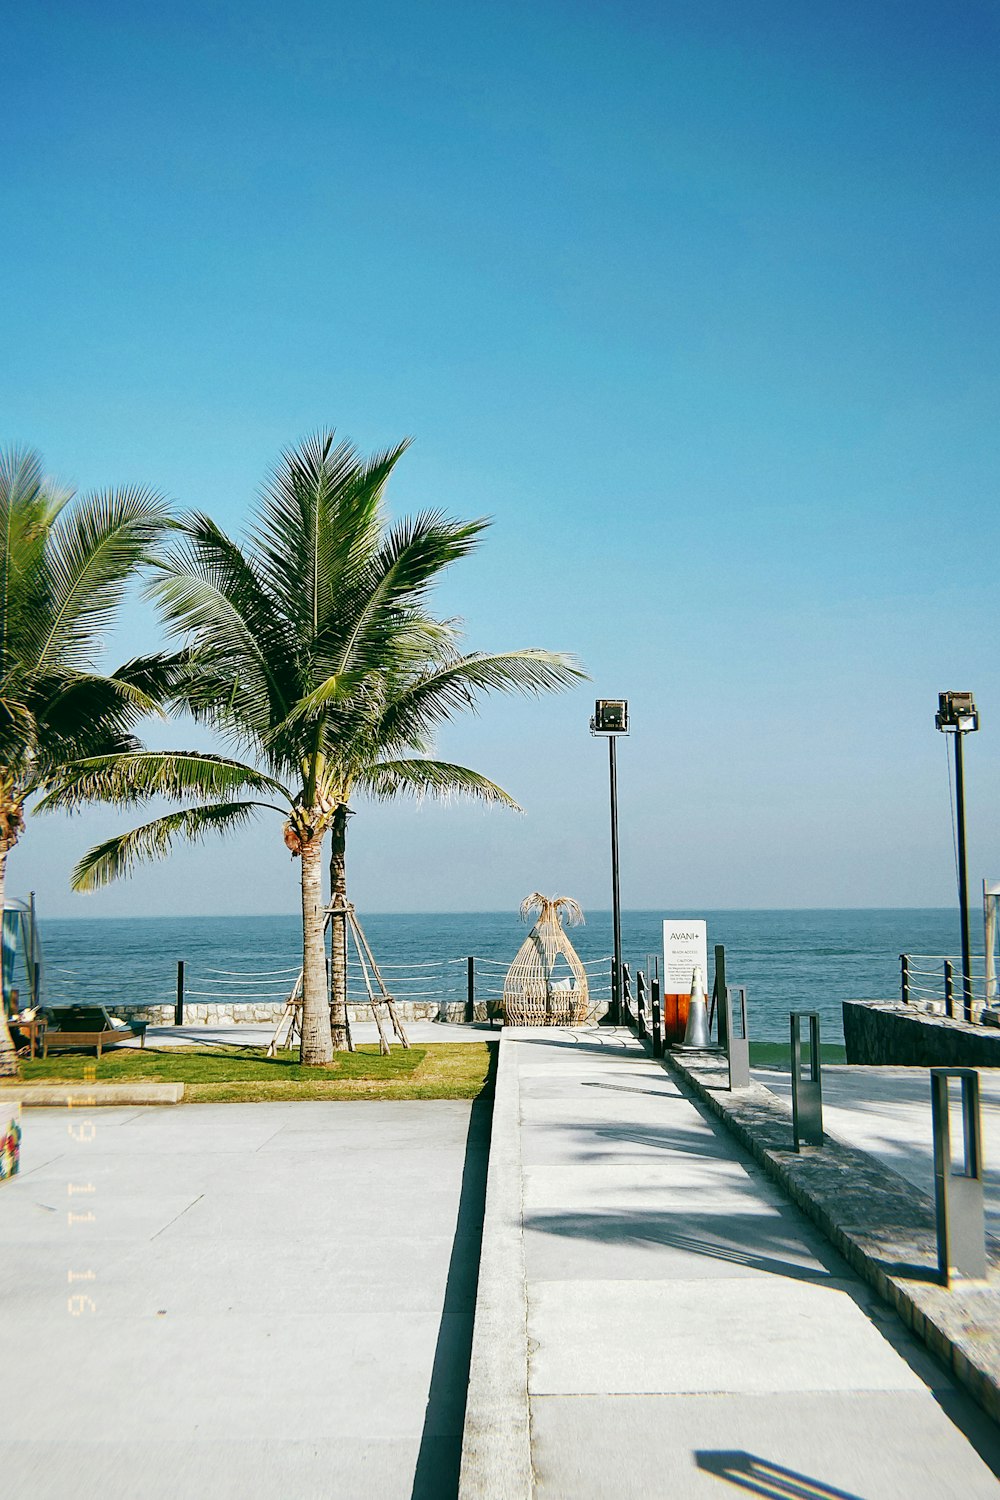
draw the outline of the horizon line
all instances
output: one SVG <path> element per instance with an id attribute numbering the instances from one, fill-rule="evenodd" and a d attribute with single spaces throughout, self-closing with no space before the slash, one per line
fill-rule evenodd
<path id="1" fill-rule="evenodd" d="M 202 913 L 140 913 L 112 914 L 60 913 L 39 914 L 39 920 L 111 920 L 267 920 L 276 918 L 300 921 L 300 914 L 295 911 Z M 786 913 L 867 912 L 896 911 L 959 912 L 958 904 L 951 906 L 905 905 L 901 906 L 817 906 L 722 907 L 704 906 L 698 909 L 705 913 L 750 913 L 763 912 Z M 421 917 L 463 916 L 472 917 L 511 915 L 518 918 L 517 909 L 504 907 L 478 909 L 412 910 L 364 908 L 364 916 Z M 658 907 L 621 907 L 622 914 L 649 916 L 668 913 L 672 919 L 697 918 L 694 908 L 679 906 L 674 908 Z M 612 908 L 592 907 L 594 915 L 612 915 Z"/>

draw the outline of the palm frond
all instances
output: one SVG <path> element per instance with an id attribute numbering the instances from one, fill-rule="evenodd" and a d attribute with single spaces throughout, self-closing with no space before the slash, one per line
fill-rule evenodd
<path id="1" fill-rule="evenodd" d="M 423 757 L 413 757 L 393 760 L 386 760 L 359 770 L 354 779 L 356 786 L 377 800 L 390 800 L 401 793 L 445 799 L 465 795 L 488 803 L 498 804 L 518 812 L 524 811 L 506 791 L 480 774 L 466 767 Z"/>
<path id="2" fill-rule="evenodd" d="M 440 512 L 426 512 L 398 523 L 390 530 L 358 582 L 357 591 L 346 600 L 348 608 L 318 637 L 317 650 L 337 657 L 337 671 L 382 669 L 392 652 L 386 650 L 400 629 L 407 629 L 431 586 L 451 563 L 471 552 L 489 523 L 484 519 L 462 522 L 447 520 Z"/>
<path id="3" fill-rule="evenodd" d="M 532 648 L 519 651 L 500 653 L 474 653 L 452 659 L 410 680 L 390 698 L 383 713 L 379 734 L 387 749 L 408 744 L 414 736 L 425 734 L 435 725 L 448 721 L 458 713 L 475 709 L 480 694 L 494 691 L 534 695 L 562 689 L 587 678 L 587 674 L 576 658 L 569 654 Z"/>
<path id="4" fill-rule="evenodd" d="M 206 753 L 143 750 L 130 754 L 95 756 L 70 764 L 52 778 L 36 811 L 73 810 L 83 805 L 104 802 L 130 807 L 157 795 L 181 801 L 194 797 L 231 797 L 234 792 L 278 792 L 289 805 L 295 799 L 279 781 L 242 762 Z"/>
<path id="5" fill-rule="evenodd" d="M 60 489 L 44 477 L 40 455 L 31 449 L 15 448 L 0 451 L 0 679 L 5 679 L 13 666 L 35 660 L 50 617 L 51 578 L 45 555 L 49 531 L 71 496 L 71 491 Z"/>
<path id="6" fill-rule="evenodd" d="M 51 609 L 34 664 L 40 671 L 53 664 L 64 666 L 87 666 L 94 654 L 101 632 L 111 624 L 129 578 L 137 566 L 150 558 L 152 546 L 170 520 L 169 506 L 162 496 L 146 488 L 127 488 L 83 498 L 69 511 L 61 513 L 49 529 L 46 555 L 51 581 Z"/>
<path id="7" fill-rule="evenodd" d="M 190 809 L 166 815 L 138 828 L 116 836 L 90 849 L 72 871 L 71 886 L 75 891 L 92 891 L 130 873 L 137 864 L 165 857 L 178 838 L 196 842 L 211 833 L 224 834 L 248 825 L 260 804 L 252 802 L 231 802 Z"/>
<path id="8" fill-rule="evenodd" d="M 360 672 L 345 672 L 328 677 L 313 691 L 307 694 L 294 704 L 284 720 L 268 736 L 268 741 L 273 741 L 303 721 L 313 720 L 329 707 L 349 701 L 365 684 L 365 674 Z"/>
<path id="9" fill-rule="evenodd" d="M 366 460 L 348 443 L 335 444 L 333 431 L 324 431 L 285 453 L 266 487 L 253 538 L 261 570 L 276 598 L 282 598 L 299 631 L 315 638 L 352 590 L 352 581 L 379 547 L 382 527 L 382 497 L 389 474 L 409 443 L 405 441 Z"/>
<path id="10" fill-rule="evenodd" d="M 185 681 L 185 693 L 193 708 L 209 716 L 216 697 L 205 694 L 201 666 L 239 684 L 239 712 L 260 730 L 281 719 L 298 696 L 297 641 L 289 627 L 282 599 L 271 594 L 257 561 L 247 554 L 208 517 L 194 513 L 182 522 L 184 541 L 167 553 L 146 589 L 155 600 L 169 629 L 188 643 L 192 668 Z"/>

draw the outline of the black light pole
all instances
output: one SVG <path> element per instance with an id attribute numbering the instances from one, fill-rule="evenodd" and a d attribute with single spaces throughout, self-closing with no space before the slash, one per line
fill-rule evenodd
<path id="1" fill-rule="evenodd" d="M 936 726 L 940 731 L 955 734 L 955 750 L 956 807 L 963 980 L 963 998 L 964 1018 L 968 1023 L 974 1020 L 974 1001 L 972 984 L 970 930 L 966 844 L 963 748 L 962 741 L 964 733 L 977 731 L 980 725 L 972 693 L 947 692 L 939 694 L 939 709 L 935 717 Z"/>
<path id="2" fill-rule="evenodd" d="M 622 1020 L 622 999 L 623 991 L 619 872 L 617 793 L 616 748 L 616 737 L 612 735 L 608 738 L 609 748 L 609 761 L 611 828 L 612 891 L 613 905 L 613 951 L 614 973 L 613 996 L 613 1024 L 620 1025 Z"/>
<path id="3" fill-rule="evenodd" d="M 622 1020 L 622 999 L 623 989 L 619 871 L 616 748 L 616 736 L 628 733 L 628 706 L 626 700 L 597 700 L 591 724 L 591 734 L 608 736 L 609 746 L 613 930 L 613 958 L 611 1002 L 609 1012 L 609 1024 L 620 1025 Z"/>

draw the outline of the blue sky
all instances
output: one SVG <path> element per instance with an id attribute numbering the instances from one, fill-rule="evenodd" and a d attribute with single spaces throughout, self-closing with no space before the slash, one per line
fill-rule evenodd
<path id="1" fill-rule="evenodd" d="M 1000 14 L 992 3 L 615 3 L 275 5 L 37 4 L 7 15 L 2 150 L 0 440 L 38 446 L 54 474 L 83 488 L 144 481 L 238 529 L 280 448 L 326 424 L 368 449 L 413 434 L 389 498 L 396 514 L 431 504 L 495 519 L 482 551 L 448 578 L 440 608 L 465 617 L 472 647 L 547 645 L 579 652 L 594 684 L 537 706 L 502 701 L 444 734 L 439 750 L 494 775 L 525 805 L 524 819 L 455 806 L 363 810 L 351 828 L 354 898 L 367 909 L 481 909 L 513 906 L 528 889 L 558 887 L 592 906 L 608 905 L 606 756 L 586 731 L 594 694 L 629 696 L 635 733 L 621 748 L 623 900 L 642 907 L 949 904 L 955 892 L 944 743 L 932 726 L 940 688 L 974 689 L 984 729 L 969 745 L 970 879 L 1000 878 L 997 530 L 998 248 L 996 93 Z M 37 888 L 53 914 L 293 910 L 296 884 L 275 827 L 183 855 L 85 903 L 68 895 L 67 871 L 84 846 L 121 822 L 107 812 L 35 823 L 8 868 L 11 889 Z M 152 619 L 136 605 L 112 654 L 153 640 Z"/>

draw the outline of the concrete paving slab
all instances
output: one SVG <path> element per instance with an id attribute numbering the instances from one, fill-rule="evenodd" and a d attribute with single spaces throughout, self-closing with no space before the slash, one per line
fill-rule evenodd
<path id="1" fill-rule="evenodd" d="M 995 1500 L 1000 1484 L 971 1442 L 959 1441 L 950 1416 L 929 1392 L 865 1392 L 784 1393 L 780 1404 L 768 1395 L 585 1397 L 535 1397 L 531 1403 L 538 1500 L 643 1500 L 656 1496 L 717 1500 L 747 1492 L 780 1500 Z M 1000 1467 L 1000 1444 L 993 1424 L 983 1417 L 974 1436 Z"/>
<path id="2" fill-rule="evenodd" d="M 210 1258 L 199 1241 L 167 1240 L 147 1248 L 128 1246 L 102 1302 L 102 1316 L 130 1316 L 183 1307 L 187 1313 L 257 1313 L 262 1303 L 277 1313 L 295 1314 L 301 1306 L 301 1284 L 328 1285 L 335 1281 L 339 1297 L 355 1312 L 370 1309 L 428 1312 L 441 1308 L 447 1287 L 449 1307 L 472 1309 L 477 1284 L 474 1239 L 458 1240 L 447 1234 L 421 1236 L 414 1233 L 360 1237 L 331 1233 L 329 1238 L 305 1240 L 297 1246 L 295 1275 L 290 1277 L 284 1264 L 273 1257 L 273 1237 L 265 1235 L 226 1240 L 214 1246 Z M 458 1247 L 460 1265 L 450 1268 L 451 1252 Z M 102 1280 L 106 1282 L 104 1252 L 102 1243 Z M 56 1267 L 65 1281 L 64 1263 Z"/>
<path id="3" fill-rule="evenodd" d="M 6 1367 L 16 1370 L 18 1403 L 33 1414 L 29 1434 L 0 1426 L 0 1473 L 11 1500 L 95 1493 L 107 1500 L 143 1495 L 237 1495 L 273 1500 L 317 1494 L 445 1497 L 456 1488 L 478 1252 L 476 1178 L 487 1144 L 481 1123 L 466 1154 L 471 1105 L 460 1101 L 405 1101 L 408 1110 L 384 1114 L 395 1148 L 378 1151 L 375 1171 L 364 1154 L 374 1116 L 369 1102 L 317 1102 L 310 1106 L 235 1105 L 178 1111 L 167 1124 L 162 1113 L 106 1111 L 92 1139 L 47 1159 L 46 1149 L 65 1140 L 66 1114 L 42 1111 L 28 1122 L 38 1171 L 4 1185 L 1 1220 L 9 1229 L 0 1285 L 11 1293 L 0 1305 L 0 1342 Z M 88 1170 L 96 1185 L 93 1224 L 69 1229 L 65 1211 L 67 1183 Z M 308 1130 L 287 1132 L 285 1150 L 264 1151 L 297 1108 L 309 1111 Z M 190 1235 L 183 1227 L 203 1206 L 214 1232 Z"/>
<path id="4" fill-rule="evenodd" d="M 795 1217 L 761 1206 L 756 1213 L 705 1212 L 682 1207 L 672 1211 L 641 1209 L 580 1212 L 545 1210 L 533 1213 L 526 1203 L 524 1222 L 526 1272 L 530 1280 L 611 1279 L 672 1281 L 696 1278 L 782 1276 L 802 1280 L 823 1280 L 850 1275 L 842 1261 L 815 1241 L 806 1245 Z"/>
<path id="5" fill-rule="evenodd" d="M 528 1210 L 607 1208 L 612 1210 L 645 1207 L 655 1212 L 674 1205 L 703 1208 L 714 1207 L 752 1213 L 755 1204 L 763 1208 L 784 1206 L 787 1201 L 777 1188 L 747 1171 L 742 1163 L 713 1153 L 706 1160 L 685 1152 L 663 1153 L 655 1162 L 616 1160 L 609 1152 L 596 1160 L 566 1163 L 528 1162 L 524 1163 L 525 1205 Z"/>
<path id="6" fill-rule="evenodd" d="M 266 1188 L 254 1195 L 217 1190 L 204 1194 L 162 1232 L 171 1243 L 196 1240 L 211 1243 L 223 1235 L 256 1240 L 264 1232 L 293 1241 L 314 1231 L 316 1222 L 315 1202 L 296 1198 L 279 1188 Z M 400 1222 L 411 1234 L 453 1232 L 458 1208 L 458 1196 L 453 1184 L 436 1189 L 433 1183 L 405 1182 L 395 1185 L 392 1201 Z M 376 1233 L 385 1222 L 386 1205 L 382 1182 L 370 1180 L 370 1191 L 358 1183 L 339 1192 L 334 1186 L 326 1196 L 325 1211 L 337 1233 L 355 1237 Z"/>
<path id="7" fill-rule="evenodd" d="M 533 1394 L 744 1392 L 820 1390 L 920 1390 L 922 1384 L 841 1288 L 791 1279 L 771 1280 L 690 1279 L 686 1284 L 614 1281 L 535 1282 L 531 1287 L 528 1333 L 539 1345 L 530 1363 L 529 1388 Z"/>
<path id="8" fill-rule="evenodd" d="M 32 1414 L 31 1433 L 39 1440 L 85 1440 L 97 1433 L 109 1436 L 109 1423 L 133 1443 L 162 1436 L 165 1413 L 174 1432 L 193 1436 L 209 1427 L 231 1439 L 253 1439 L 267 1432 L 304 1442 L 317 1433 L 327 1440 L 364 1434 L 378 1441 L 404 1436 L 419 1437 L 427 1419 L 427 1383 L 441 1329 L 441 1313 L 393 1312 L 384 1316 L 339 1307 L 335 1319 L 310 1314 L 191 1315 L 184 1309 L 126 1319 L 103 1319 L 99 1297 L 96 1314 L 88 1319 L 65 1317 L 69 1327 L 62 1341 L 67 1389 L 61 1399 L 54 1399 L 52 1367 L 32 1355 L 39 1341 L 36 1322 L 15 1314 L 4 1318 L 4 1353 L 17 1371 L 18 1398 Z M 447 1403 L 439 1402 L 433 1415 L 438 1435 L 458 1430 L 464 1408 L 464 1389 L 451 1389 Z"/>
<path id="9" fill-rule="evenodd" d="M 8 1494 L 39 1500 L 105 1500 L 109 1496 L 141 1496 L 143 1500 L 173 1500 L 211 1496 L 213 1500 L 253 1500 L 270 1495 L 306 1500 L 369 1496 L 397 1500 L 440 1500 L 438 1481 L 454 1469 L 452 1443 L 437 1439 L 440 1455 L 434 1466 L 439 1479 L 413 1486 L 422 1444 L 414 1437 L 378 1440 L 347 1437 L 322 1440 L 292 1441 L 282 1438 L 227 1440 L 206 1435 L 200 1440 L 147 1439 L 140 1447 L 109 1441 L 56 1442 L 17 1441 L 4 1447 L 4 1480 Z"/>
<path id="10" fill-rule="evenodd" d="M 653 1164 L 671 1159 L 677 1154 L 671 1147 L 668 1130 L 661 1122 L 644 1127 L 623 1125 L 613 1122 L 572 1125 L 537 1119 L 527 1112 L 521 1130 L 522 1154 L 525 1165 L 562 1164 L 567 1165 L 605 1162 L 619 1164 Z M 703 1135 L 706 1154 L 724 1162 L 726 1153 L 712 1133 Z M 686 1131 L 680 1144 L 691 1139 L 692 1132 Z"/>

